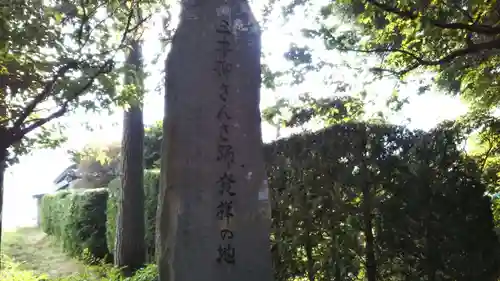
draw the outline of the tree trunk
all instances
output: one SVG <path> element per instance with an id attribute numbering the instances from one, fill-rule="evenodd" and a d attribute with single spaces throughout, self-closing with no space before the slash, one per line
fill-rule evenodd
<path id="1" fill-rule="evenodd" d="M 365 255 L 367 279 L 369 281 L 376 281 L 377 277 L 377 268 L 375 255 L 374 242 L 372 204 L 373 198 L 371 190 L 372 186 L 371 177 L 365 157 L 365 152 L 367 152 L 367 144 L 369 136 L 369 132 L 367 127 L 361 125 L 360 136 L 362 138 L 359 155 L 361 162 L 361 167 L 360 171 L 362 194 L 362 205 L 361 205 L 363 217 L 365 239 L 366 239 Z"/>
<path id="2" fill-rule="evenodd" d="M 169 263 L 165 260 L 167 257 L 166 253 L 162 253 L 162 242 L 161 244 L 162 236 L 159 234 L 162 233 L 162 227 L 169 225 L 168 224 L 168 215 L 167 210 L 168 203 L 165 196 L 167 187 L 166 174 L 167 161 L 166 152 L 168 149 L 168 138 L 169 140 L 167 117 L 167 94 L 165 91 L 164 100 L 164 114 L 162 130 L 162 139 L 160 153 L 160 184 L 157 201 L 156 223 L 155 236 L 155 257 L 157 265 Z M 168 82 L 168 74 L 167 61 L 166 59 L 164 68 L 165 76 L 165 82 Z M 167 229 L 164 229 L 163 234 L 165 240 Z M 161 269 L 159 270 L 167 270 L 166 266 Z M 166 92 L 166 85 L 165 90 Z"/>
<path id="3" fill-rule="evenodd" d="M 2 263 L 2 254 L 1 256 L 2 251 L 1 247 L 2 239 L 2 233 L 3 227 L 2 229 L 3 213 L 3 205 L 4 183 L 4 176 L 6 168 L 7 154 L 7 149 L 5 148 L 1 148 L 4 146 L 0 146 L 0 269 L 1 271 Z M 2 137 L 0 134 L 0 138 Z"/>
<path id="4" fill-rule="evenodd" d="M 115 265 L 121 267 L 126 267 L 124 273 L 128 275 L 140 268 L 146 263 L 145 229 L 144 206 L 143 171 L 143 146 L 144 132 L 142 106 L 138 99 L 130 104 L 130 108 L 124 112 L 123 136 L 122 145 L 122 160 L 121 187 L 119 195 L 116 234 L 115 257 Z M 135 84 L 137 91 L 142 91 L 142 77 L 141 48 L 139 42 L 133 42 L 133 48 L 127 60 L 128 66 L 135 66 L 135 71 L 127 73 L 125 78 L 126 80 L 125 84 Z"/>
<path id="5" fill-rule="evenodd" d="M 308 280 L 311 281 L 315 281 L 315 273 L 314 264 L 315 264 L 313 256 L 313 246 L 311 234 L 311 225 L 310 220 L 309 218 L 305 218 L 305 236 L 306 234 L 305 240 L 306 238 L 305 245 L 306 256 L 307 272 Z"/>
<path id="6" fill-rule="evenodd" d="M 436 254 L 439 248 L 434 242 L 434 237 L 432 231 L 432 227 L 433 219 L 432 214 L 434 197 L 431 182 L 427 179 L 432 178 L 433 170 L 430 165 L 430 158 L 434 156 L 429 155 L 430 150 L 428 147 L 428 141 L 424 135 L 423 142 L 422 156 L 423 160 L 422 167 L 422 173 L 420 174 L 421 184 L 420 190 L 422 191 L 423 200 L 427 205 L 423 207 L 424 212 L 423 217 L 424 239 L 425 239 L 424 246 L 424 254 L 425 258 L 423 262 L 425 267 L 425 273 L 428 281 L 433 281 L 437 280 L 437 271 L 439 258 L 439 254 Z"/>
<path id="7" fill-rule="evenodd" d="M 6 126 L 0 124 L 0 271 L 2 266 L 2 252 L 1 248 L 2 240 L 2 235 L 3 207 L 4 181 L 4 177 L 7 166 L 8 148 L 10 145 L 10 141 L 8 132 Z M 6 88 L 5 81 L 0 77 L 1 84 L 0 85 L 0 119 L 7 118 L 7 107 L 5 99 L 5 94 Z"/>
<path id="8" fill-rule="evenodd" d="M 375 256 L 374 249 L 374 239 L 372 221 L 372 213 L 370 201 L 371 201 L 371 195 L 369 190 L 369 186 L 366 184 L 363 191 L 363 209 L 364 229 L 366 240 L 366 252 L 365 256 L 366 260 L 367 280 L 370 281 L 376 281 L 377 272 Z"/>
<path id="9" fill-rule="evenodd" d="M 266 177 L 264 167 L 259 108 L 260 74 L 260 33 L 246 0 L 225 0 L 203 1 L 183 1 L 180 23 L 175 33 L 167 62 L 166 114 L 162 155 L 158 244 L 160 281 L 232 281 L 270 281 L 273 277 L 270 248 L 270 212 Z"/>
<path id="10" fill-rule="evenodd" d="M 435 243 L 433 243 L 434 239 L 431 235 L 431 233 L 428 227 L 426 227 L 425 234 L 426 240 L 425 244 L 427 257 L 426 262 L 426 266 L 428 278 L 429 281 L 436 281 L 437 279 L 436 260 L 436 254 L 435 254 L 439 249 Z"/>
<path id="11" fill-rule="evenodd" d="M 304 220 L 304 232 L 305 237 L 304 246 L 306 254 L 306 259 L 307 275 L 308 281 L 315 281 L 315 271 L 314 267 L 315 263 L 313 256 L 313 243 L 311 234 L 313 225 L 312 218 L 314 212 L 312 208 L 313 207 L 309 208 L 308 200 L 309 200 L 306 186 L 302 185 L 300 188 L 303 192 L 302 197 L 303 201 L 302 202 L 302 206 L 304 206 L 302 215 Z M 300 173 L 303 175 L 302 171 L 297 171 Z"/>
<path id="12" fill-rule="evenodd" d="M 428 203 L 425 209 L 424 218 L 424 222 L 425 252 L 426 257 L 425 261 L 427 277 L 427 281 L 437 281 L 437 271 L 439 259 L 439 248 L 434 241 L 435 241 L 435 237 L 433 234 L 433 218 L 432 214 L 434 197 L 430 183 L 427 178 L 423 177 L 423 183 L 421 189 L 423 189 L 425 198 Z M 425 174 L 429 175 L 433 174 L 431 168 L 423 168 L 427 170 Z M 425 167 L 429 167 L 430 163 L 426 163 Z"/>

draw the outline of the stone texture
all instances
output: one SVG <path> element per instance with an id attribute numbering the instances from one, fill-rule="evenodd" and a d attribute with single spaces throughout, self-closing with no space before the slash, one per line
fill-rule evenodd
<path id="1" fill-rule="evenodd" d="M 158 229 L 159 236 L 157 242 L 161 281 L 271 281 L 273 274 L 271 263 L 269 238 L 270 218 L 267 185 L 264 168 L 261 133 L 259 104 L 260 100 L 260 31 L 246 1 L 186 1 L 167 62 L 167 85 L 162 166 Z M 227 246 L 228 241 L 235 250 L 234 257 L 219 260 L 219 245 Z M 232 202 L 232 218 L 221 220 L 217 215 L 226 214 L 220 207 L 223 202 Z M 227 35 L 216 31 L 227 28 Z M 234 161 L 226 161 L 230 155 L 234 155 Z M 227 53 L 225 60 L 222 53 Z"/>

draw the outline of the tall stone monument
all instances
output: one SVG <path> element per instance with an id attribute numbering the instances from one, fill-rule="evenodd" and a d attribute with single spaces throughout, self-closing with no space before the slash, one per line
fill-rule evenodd
<path id="1" fill-rule="evenodd" d="M 269 245 L 270 213 L 267 182 L 264 168 L 259 107 L 260 97 L 260 31 L 247 2 L 243 0 L 184 0 L 180 23 L 175 34 L 167 63 L 166 101 L 164 125 L 164 141 L 162 151 L 162 176 L 160 196 L 157 249 L 161 281 L 270 281 L 273 277 Z"/>

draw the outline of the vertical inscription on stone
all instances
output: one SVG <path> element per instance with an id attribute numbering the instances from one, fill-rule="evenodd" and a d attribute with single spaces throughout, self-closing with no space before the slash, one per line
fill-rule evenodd
<path id="1" fill-rule="evenodd" d="M 160 261 L 160 281 L 273 281 L 273 274 L 269 241 L 270 235 L 269 202 L 266 188 L 262 184 L 266 177 L 264 168 L 259 107 L 261 78 L 260 51 L 260 29 L 252 14 L 247 0 L 188 0 L 196 5 L 184 5 L 181 20 L 176 30 L 167 62 L 168 77 L 166 91 L 167 105 L 164 130 L 165 141 L 162 150 L 162 182 L 159 235 Z"/>
<path id="2" fill-rule="evenodd" d="M 235 235 L 234 231 L 231 228 L 231 220 L 234 216 L 233 209 L 233 199 L 236 193 L 233 189 L 233 185 L 236 181 L 232 172 L 232 168 L 235 161 L 235 155 L 233 147 L 231 143 L 229 122 L 232 118 L 227 105 L 230 98 L 230 90 L 229 79 L 233 65 L 228 60 L 228 56 L 231 51 L 231 28 L 229 18 L 222 18 L 218 24 L 216 31 L 218 36 L 217 41 L 215 71 L 220 82 L 218 94 L 220 105 L 216 118 L 219 125 L 219 129 L 217 143 L 217 161 L 221 166 L 223 171 L 216 184 L 220 197 L 220 201 L 217 207 L 216 216 L 221 222 L 222 227 L 219 234 L 220 240 L 217 249 L 217 262 L 221 264 L 234 265 L 236 261 L 236 250 L 231 243 Z"/>

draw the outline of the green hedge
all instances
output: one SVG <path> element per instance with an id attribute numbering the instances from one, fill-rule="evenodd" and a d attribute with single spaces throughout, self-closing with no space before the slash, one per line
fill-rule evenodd
<path id="1" fill-rule="evenodd" d="M 147 249 L 147 261 L 152 262 L 154 261 L 155 238 L 155 224 L 158 192 L 159 188 L 159 179 L 160 175 L 159 170 L 146 170 L 144 174 L 145 212 L 146 231 L 145 238 Z M 112 254 L 114 251 L 116 225 L 117 199 L 118 191 L 121 186 L 121 182 L 119 178 L 115 178 L 108 186 L 109 194 L 107 206 L 108 206 L 107 213 L 107 231 L 106 235 L 108 248 Z"/>
<path id="2" fill-rule="evenodd" d="M 494 232 L 489 200 L 484 198 L 485 186 L 481 183 L 476 165 L 463 156 L 456 146 L 456 141 L 448 131 L 414 132 L 398 126 L 382 125 L 342 124 L 313 134 L 293 136 L 264 146 L 272 207 L 272 219 L 271 248 L 276 280 L 308 279 L 313 275 L 321 279 L 348 280 L 366 275 L 366 257 L 370 247 L 375 257 L 370 259 L 377 273 L 385 280 L 419 280 L 428 280 L 440 272 L 451 280 L 496 280 L 500 261 L 500 245 Z M 116 196 L 120 183 L 118 178 L 110 183 L 106 217 L 101 207 L 86 220 L 82 218 L 81 202 L 73 194 L 65 193 L 44 197 L 42 225 L 47 233 L 69 237 L 66 248 L 82 248 L 82 238 L 75 239 L 74 231 L 87 233 L 82 226 L 74 223 L 76 213 L 88 228 L 106 229 L 107 233 L 99 232 L 95 238 L 106 237 L 109 252 L 113 252 L 116 220 Z M 146 240 L 150 262 L 154 256 L 155 219 L 159 178 L 159 171 L 146 171 L 144 180 L 145 196 Z M 424 271 L 430 258 L 439 260 L 432 272 Z M 367 232 L 373 235 L 370 245 L 362 238 Z M 371 227 L 365 221 L 370 218 Z"/>
<path id="3" fill-rule="evenodd" d="M 102 259 L 109 255 L 106 239 L 106 215 L 108 192 L 105 188 L 71 192 L 65 191 L 47 195 L 42 198 L 41 211 L 41 226 L 44 232 L 57 238 L 61 243 L 64 250 L 73 256 L 80 257 L 87 253 L 98 259 Z"/>
<path id="4" fill-rule="evenodd" d="M 86 251 L 94 257 L 100 259 L 107 257 L 111 258 L 114 250 L 117 206 L 116 208 L 117 193 L 121 185 L 120 177 L 110 182 L 107 188 L 91 189 L 83 191 L 63 191 L 46 195 L 42 198 L 41 211 L 41 227 L 44 232 L 57 238 L 61 243 L 64 250 L 73 256 L 82 256 Z M 146 170 L 144 176 L 145 210 L 146 231 L 145 236 L 147 251 L 148 261 L 152 262 L 154 258 L 155 236 L 155 222 L 157 202 L 157 196 L 159 188 L 159 170 Z"/>
<path id="5" fill-rule="evenodd" d="M 108 249 L 110 253 L 114 253 L 115 240 L 116 222 L 117 204 L 116 206 L 118 189 L 119 189 L 121 185 L 121 181 L 119 177 L 114 179 L 109 183 L 108 188 L 108 197 L 106 219 L 106 236 Z"/>
<path id="6" fill-rule="evenodd" d="M 65 210 L 62 210 L 67 203 L 67 198 L 71 193 L 64 191 L 53 194 L 49 194 L 42 197 L 41 210 L 41 227 L 44 232 L 50 235 L 60 237 L 63 231 L 66 219 L 66 214 Z"/>

